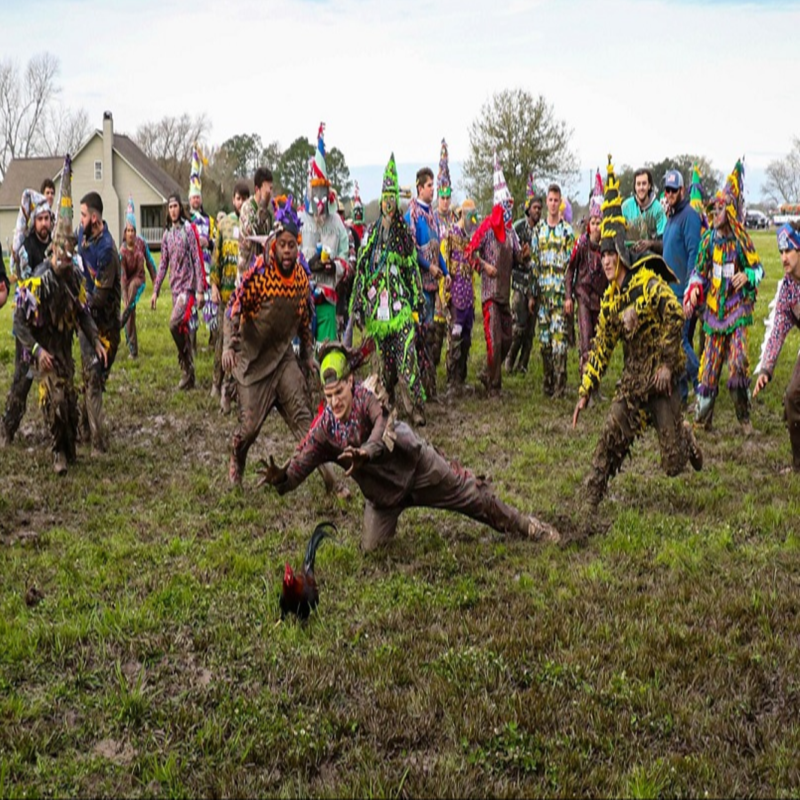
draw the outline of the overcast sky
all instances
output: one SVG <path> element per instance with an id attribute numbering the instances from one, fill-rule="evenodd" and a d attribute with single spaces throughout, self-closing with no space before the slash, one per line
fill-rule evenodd
<path id="1" fill-rule="evenodd" d="M 327 122 L 326 145 L 341 148 L 350 166 L 384 164 L 393 149 L 399 162 L 425 162 L 435 166 L 442 135 L 448 140 L 452 160 L 463 161 L 467 154 L 469 125 L 495 90 L 519 87 L 544 96 L 573 130 L 572 144 L 584 169 L 604 164 L 610 151 L 618 164 L 634 165 L 684 152 L 704 154 L 726 174 L 742 152 L 752 175 L 760 176 L 768 162 L 787 153 L 800 128 L 796 99 L 800 2 L 737 2 L 733 0 L 498 0 L 381 0 L 195 0 L 191 2 L 94 0 L 0 0 L 0 58 L 12 57 L 23 65 L 32 54 L 48 50 L 60 59 L 63 103 L 88 110 L 93 125 L 101 127 L 103 110 L 112 110 L 117 131 L 133 134 L 140 123 L 182 113 L 206 113 L 212 122 L 210 141 L 217 144 L 236 133 L 257 132 L 265 143 L 276 139 L 284 147 L 301 134 L 313 140 L 320 120 Z M 751 198 L 761 186 L 749 186 Z"/>

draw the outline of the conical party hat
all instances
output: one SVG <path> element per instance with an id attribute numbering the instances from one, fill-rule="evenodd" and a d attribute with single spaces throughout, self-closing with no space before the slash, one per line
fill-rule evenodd
<path id="1" fill-rule="evenodd" d="M 602 178 L 599 169 L 596 171 L 594 187 L 589 202 L 589 217 L 602 217 L 602 205 L 604 197 L 604 191 Z"/>
<path id="2" fill-rule="evenodd" d="M 207 164 L 207 160 L 203 156 L 197 144 L 195 142 L 192 153 L 190 179 L 189 198 L 202 195 L 202 186 L 201 181 L 202 167 Z"/>
<path id="3" fill-rule="evenodd" d="M 494 205 L 498 205 L 506 201 L 513 200 L 512 196 L 509 190 L 498 158 L 495 151 L 494 156 L 493 189 L 493 201 Z"/>
<path id="4" fill-rule="evenodd" d="M 702 187 L 702 174 L 696 162 L 692 169 L 692 180 L 690 190 L 690 206 L 699 214 L 701 221 L 701 228 L 704 232 L 709 226 L 705 206 Z"/>
<path id="5" fill-rule="evenodd" d="M 382 193 L 389 193 L 394 194 L 397 198 L 399 195 L 399 183 L 396 163 L 393 151 L 384 172 L 382 183 Z"/>
<path id="6" fill-rule="evenodd" d="M 354 192 L 352 200 L 352 215 L 354 222 L 359 223 L 363 222 L 364 216 L 364 207 L 360 195 L 358 181 L 354 181 Z"/>
<path id="7" fill-rule="evenodd" d="M 743 158 L 738 159 L 724 186 L 716 195 L 717 199 L 723 199 L 728 209 L 728 213 L 731 218 L 731 223 L 736 222 L 743 226 L 745 215 L 744 186 L 744 167 Z"/>
<path id="8" fill-rule="evenodd" d="M 135 231 L 137 227 L 136 224 L 136 219 L 134 203 L 132 196 L 133 195 L 129 195 L 126 210 L 126 218 L 125 216 L 126 223 L 132 226 Z"/>
<path id="9" fill-rule="evenodd" d="M 58 216 L 54 238 L 54 248 L 71 253 L 75 240 L 73 228 L 74 211 L 72 197 L 72 168 L 71 157 L 68 153 L 65 157 L 61 178 L 58 205 Z"/>
<path id="10" fill-rule="evenodd" d="M 447 144 L 445 139 L 443 138 L 441 143 L 441 147 L 438 176 L 437 177 L 437 185 L 438 195 L 442 197 L 450 197 L 452 192 L 451 180 L 449 168 L 449 160 Z"/>
<path id="11" fill-rule="evenodd" d="M 611 154 L 608 155 L 607 178 L 603 202 L 601 208 L 602 212 L 601 231 L 601 250 L 610 249 L 617 252 L 624 264 L 629 267 L 630 260 L 625 243 L 625 235 L 627 228 L 627 224 L 621 210 L 622 200 L 619 190 L 619 182 L 616 177 Z M 609 243 L 613 243 L 613 247 L 608 248 Z"/>
<path id="12" fill-rule="evenodd" d="M 317 140 L 317 148 L 314 154 L 311 166 L 311 186 L 330 186 L 325 158 L 326 154 L 325 149 L 324 135 L 325 123 L 321 122 L 319 126 Z"/>

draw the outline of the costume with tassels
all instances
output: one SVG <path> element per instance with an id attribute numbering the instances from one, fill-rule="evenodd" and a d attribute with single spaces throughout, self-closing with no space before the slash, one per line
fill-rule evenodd
<path id="1" fill-rule="evenodd" d="M 129 225 L 133 230 L 133 244 L 129 246 L 126 234 L 119 249 L 121 265 L 121 287 L 124 312 L 127 317 L 123 324 L 129 351 L 132 357 L 138 357 L 138 339 L 136 327 L 136 306 L 145 288 L 146 280 L 146 272 L 150 274 L 151 281 L 155 281 L 157 269 L 148 245 L 143 238 L 137 235 L 136 215 L 132 197 L 129 197 L 126 212 L 126 229 Z"/>
<path id="2" fill-rule="evenodd" d="M 620 209 L 619 185 L 609 157 L 608 175 L 602 208 L 601 253 L 614 253 L 617 257 L 616 273 L 603 296 L 595 339 L 584 368 L 580 391 L 579 409 L 585 406 L 592 392 L 597 390 L 617 344 L 622 338 L 624 349 L 624 365 L 607 421 L 594 453 L 591 473 L 586 485 L 590 505 L 597 506 L 604 496 L 609 479 L 618 472 L 634 441 L 651 424 L 658 430 L 662 467 L 669 476 L 681 473 L 690 457 L 696 469 L 703 462 L 691 435 L 691 428 L 683 423 L 677 381 L 684 369 L 685 357 L 682 346 L 683 312 L 667 282 L 675 278 L 660 256 L 647 252 L 634 262 L 625 244 L 626 223 Z"/>
<path id="3" fill-rule="evenodd" d="M 468 358 L 471 346 L 475 314 L 474 310 L 473 265 L 466 252 L 472 235 L 478 227 L 477 211 L 474 201 L 468 198 L 461 205 L 461 220 L 450 228 L 443 240 L 441 246 L 451 279 L 448 314 L 449 315 L 447 360 L 447 377 L 448 389 L 458 392 L 466 383 Z"/>
<path id="4" fill-rule="evenodd" d="M 759 362 L 755 369 L 755 374 L 766 376 L 767 381 L 772 380 L 776 363 L 788 333 L 795 327 L 800 327 L 800 257 L 793 268 L 785 266 L 783 279 L 779 281 L 775 297 L 770 304 L 770 314 L 765 322 L 766 330 Z M 800 472 L 800 352 L 783 399 L 793 458 L 792 466 L 795 472 Z M 778 250 L 783 254 L 793 251 L 796 256 L 800 255 L 800 225 L 783 224 L 777 231 Z"/>
<path id="5" fill-rule="evenodd" d="M 192 153 L 189 194 L 189 219 L 195 227 L 198 236 L 202 256 L 204 305 L 202 309 L 203 319 L 209 330 L 212 344 L 218 331 L 219 307 L 211 298 L 210 281 L 212 266 L 212 251 L 216 235 L 216 228 L 214 220 L 206 213 L 202 205 L 202 170 L 207 161 L 200 150 L 197 144 L 194 144 Z M 198 197 L 201 201 L 197 208 L 193 208 L 192 201 L 193 197 Z"/>
<path id="6" fill-rule="evenodd" d="M 534 278 L 538 282 L 539 294 L 539 338 L 543 364 L 543 390 L 547 396 L 562 397 L 566 389 L 567 367 L 567 357 L 572 321 L 566 319 L 564 304 L 566 297 L 566 271 L 575 243 L 573 228 L 562 216 L 552 228 L 546 216 L 532 232 L 531 255 Z"/>
<path id="7" fill-rule="evenodd" d="M 205 283 L 202 260 L 197 231 L 184 215 L 179 196 L 174 195 L 169 199 L 177 201 L 180 207 L 180 215 L 175 223 L 169 219 L 161 240 L 161 258 L 157 275 L 154 284 L 154 297 L 158 296 L 162 285 L 169 269 L 173 308 L 169 324 L 170 332 L 178 350 L 178 359 L 182 374 L 179 389 L 192 389 L 195 384 L 194 362 L 191 335 L 197 329 L 197 300 L 203 297 Z"/>
<path id="8" fill-rule="evenodd" d="M 338 420 L 330 405 L 322 406 L 308 433 L 286 464 L 279 466 L 272 462 L 261 471 L 263 481 L 274 486 L 280 495 L 295 490 L 314 469 L 327 464 L 352 465 L 352 476 L 365 498 L 361 548 L 369 552 L 386 545 L 395 535 L 400 514 L 410 507 L 436 508 L 457 512 L 487 525 L 501 533 L 538 540 L 557 541 L 559 536 L 552 528 L 506 504 L 497 497 L 488 481 L 443 455 L 439 450 L 421 438 L 404 422 L 396 421 L 384 402 L 385 394 L 373 375 L 363 383 L 351 377 L 350 353 L 337 343 L 323 346 L 320 352 L 320 375 L 324 385 L 350 384 L 341 391 L 349 392 L 350 410 L 346 417 Z"/>
<path id="9" fill-rule="evenodd" d="M 602 298 L 608 286 L 608 281 L 602 268 L 600 254 L 600 243 L 591 239 L 589 229 L 592 219 L 602 220 L 603 187 L 602 178 L 598 169 L 595 179 L 595 185 L 589 201 L 589 210 L 587 219 L 586 230 L 580 237 L 572 252 L 567 269 L 565 286 L 566 298 L 578 302 L 579 342 L 581 375 L 583 374 L 597 326 Z"/>
<path id="10" fill-rule="evenodd" d="M 706 339 L 700 366 L 698 396 L 695 418 L 698 423 L 710 428 L 723 363 L 727 360 L 729 372 L 728 386 L 733 399 L 737 418 L 746 430 L 750 428 L 750 375 L 748 351 L 748 331 L 752 323 L 758 285 L 763 277 L 764 271 L 751 239 L 744 227 L 743 163 L 740 159 L 715 199 L 718 208 L 725 207 L 724 221 L 715 220 L 715 225 L 702 236 L 696 263 L 685 292 L 684 303 L 689 314 L 699 304 L 705 303 L 703 322 Z"/>
<path id="11" fill-rule="evenodd" d="M 12 245 L 11 258 L 11 271 L 17 280 L 24 280 L 48 270 L 48 253 L 51 243 L 51 227 L 36 232 L 36 218 L 48 216 L 51 226 L 54 215 L 45 196 L 31 189 L 25 189 L 22 194 Z M 25 413 L 28 395 L 33 384 L 34 369 L 30 352 L 24 348 L 18 337 L 15 337 L 14 377 L 8 393 L 4 415 L 0 424 L 0 443 L 12 441 L 20 425 Z"/>
<path id="12" fill-rule="evenodd" d="M 424 315 L 424 304 L 414 241 L 399 210 L 399 186 L 394 154 L 392 154 L 385 170 L 382 184 L 382 207 L 380 218 L 368 229 L 358 262 L 352 294 L 350 313 L 358 324 L 363 326 L 367 335 L 374 338 L 381 357 L 381 377 L 393 402 L 397 403 L 401 413 L 413 416 L 418 423 L 424 421 L 423 408 L 425 397 L 417 361 L 415 315 Z M 387 215 L 383 206 L 391 203 L 391 211 Z"/>
<path id="13" fill-rule="evenodd" d="M 446 141 L 442 138 L 436 191 L 437 197 L 437 206 L 432 212 L 441 251 L 443 242 L 458 220 L 452 208 L 452 188 L 449 167 L 449 155 Z M 447 336 L 449 293 L 444 276 L 439 278 L 434 309 L 433 329 L 430 342 L 430 355 L 435 368 L 439 365 L 444 342 Z M 449 273 L 449 265 L 445 257 L 445 270 Z"/>
<path id="14" fill-rule="evenodd" d="M 303 231 L 302 251 L 312 273 L 313 288 L 316 307 L 316 342 L 338 339 L 338 333 L 336 315 L 337 287 L 349 272 L 349 241 L 346 228 L 338 213 L 335 196 L 328 176 L 324 135 L 324 123 L 320 123 L 317 138 L 317 146 L 310 164 L 310 184 L 308 188 L 307 204 L 301 216 Z"/>
<path id="15" fill-rule="evenodd" d="M 98 330 L 89 308 L 85 284 L 75 264 L 77 243 L 73 231 L 73 212 L 71 192 L 71 157 L 66 156 L 62 175 L 58 210 L 59 214 L 54 241 L 54 257 L 39 274 L 20 282 L 16 291 L 14 324 L 17 338 L 32 355 L 40 382 L 39 399 L 50 435 L 57 473 L 65 472 L 68 463 L 75 462 L 78 419 L 78 403 L 74 383 L 75 366 L 72 353 L 74 333 L 80 329 L 98 356 L 100 342 Z"/>
<path id="16" fill-rule="evenodd" d="M 490 214 L 480 225 L 473 235 L 465 253 L 481 276 L 481 300 L 487 351 L 487 366 L 480 377 L 490 396 L 499 394 L 502 383 L 502 366 L 510 350 L 512 338 L 512 316 L 510 306 L 512 268 L 522 265 L 522 249 L 517 235 L 512 226 L 513 198 L 507 186 L 498 158 L 494 155 L 493 192 L 494 205 Z"/>
<path id="17" fill-rule="evenodd" d="M 293 347 L 294 337 L 299 337 L 301 363 L 306 372 L 313 369 L 314 346 L 311 331 L 308 276 L 299 259 L 288 270 L 280 263 L 276 250 L 276 239 L 285 233 L 298 240 L 301 223 L 293 207 L 291 194 L 284 205 L 278 208 L 275 215 L 274 236 L 266 245 L 267 256 L 261 255 L 244 275 L 239 286 L 231 296 L 225 313 L 223 354 L 230 353 L 234 361 L 232 372 L 236 380 L 239 408 L 239 423 L 233 435 L 229 477 L 233 483 L 241 483 L 248 453 L 272 407 L 277 408 L 298 441 L 308 433 L 312 418 L 306 390 L 306 380 Z M 335 480 L 329 468 L 322 473 L 329 491 L 335 486 Z"/>

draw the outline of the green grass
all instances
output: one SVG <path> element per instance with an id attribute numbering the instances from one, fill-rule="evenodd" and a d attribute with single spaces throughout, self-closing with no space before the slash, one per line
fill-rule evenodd
<path id="1" fill-rule="evenodd" d="M 800 337 L 791 333 L 774 380 L 754 405 L 755 438 L 742 440 L 727 393 L 719 397 L 713 434 L 699 434 L 708 467 L 670 480 L 661 473 L 654 433 L 640 440 L 600 511 L 597 536 L 557 549 L 504 538 L 463 517 L 427 510 L 406 511 L 390 548 L 366 558 L 358 550 L 363 502 L 327 499 L 317 475 L 287 498 L 255 489 L 254 464 L 269 453 L 284 459 L 294 444 L 277 414 L 267 421 L 250 457 L 243 493 L 228 488 L 227 451 L 235 420 L 218 414 L 209 396 L 211 353 L 200 350 L 197 392 L 177 394 L 178 365 L 167 327 L 170 302 L 165 294 L 156 313 L 139 309 L 140 360 L 133 362 L 122 348 L 106 392 L 111 452 L 93 460 L 84 445 L 66 478 L 55 477 L 34 390 L 20 435 L 0 460 L 0 796 L 482 796 L 487 795 L 800 796 L 800 593 L 800 482 L 778 472 L 791 458 L 781 405 Z M 502 405 L 469 398 L 451 410 L 432 405 L 424 436 L 475 470 L 491 476 L 501 497 L 568 527 L 576 521 L 583 479 L 609 403 L 585 411 L 578 432 L 571 429 L 578 365 L 571 353 L 569 399 L 544 401 L 538 356 L 529 376 L 506 379 Z M 276 624 L 284 560 L 299 564 L 308 535 L 322 518 L 340 526 L 340 544 L 324 543 L 316 562 L 323 600 L 308 625 Z M 764 316 L 780 273 L 773 234 L 753 236 L 767 268 L 749 347 L 753 365 L 760 349 Z M 0 311 L 0 391 L 5 397 L 14 367 L 9 308 Z M 611 396 L 622 360 L 618 352 L 603 388 Z M 28 608 L 23 597 L 32 584 L 45 594 L 42 603 Z M 485 353 L 478 330 L 470 381 Z"/>

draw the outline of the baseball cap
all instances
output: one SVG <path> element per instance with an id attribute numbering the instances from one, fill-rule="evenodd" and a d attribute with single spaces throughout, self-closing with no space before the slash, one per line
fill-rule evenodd
<path id="1" fill-rule="evenodd" d="M 664 188 L 678 189 L 684 187 L 684 180 L 682 174 L 679 170 L 673 169 L 666 172 L 664 180 Z"/>

